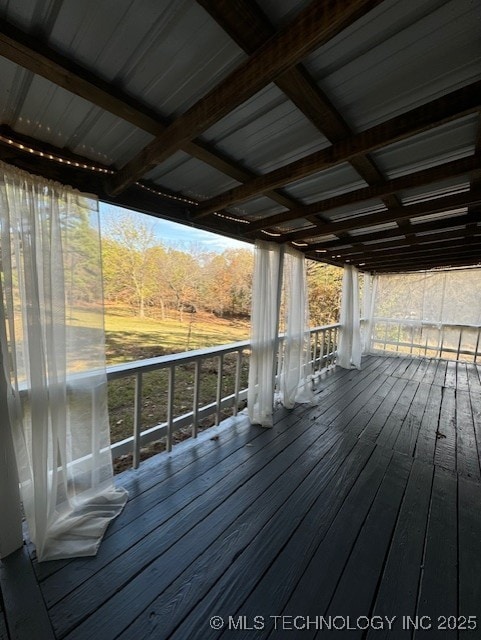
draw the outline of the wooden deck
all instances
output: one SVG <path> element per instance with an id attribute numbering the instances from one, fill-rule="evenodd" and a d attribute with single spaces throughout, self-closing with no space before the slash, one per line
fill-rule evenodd
<path id="1" fill-rule="evenodd" d="M 47 606 L 47 623 L 36 600 L 39 617 L 30 639 L 113 640 L 244 638 L 381 638 L 481 638 L 481 481 L 479 452 L 481 445 L 481 367 L 443 361 L 369 356 L 363 360 L 363 371 L 332 370 L 318 383 L 316 406 L 277 411 L 273 430 L 250 427 L 242 417 L 235 426 L 169 457 L 158 456 L 145 463 L 139 471 L 125 473 L 119 478 L 131 493 L 123 514 L 111 526 L 96 558 L 33 564 L 36 598 Z M 24 638 L 32 621 L 16 624 L 6 605 L 10 638 Z M 221 616 L 225 624 L 221 630 L 211 629 L 211 616 Z M 10 584 L 15 581 L 8 561 L 2 570 L 4 590 L 10 570 Z M 407 616 L 428 629 L 407 629 Z M 7 638 L 0 604 L 0 640 Z M 13 598 L 10 591 L 3 596 L 6 603 Z M 466 630 L 447 629 L 455 624 Z"/>

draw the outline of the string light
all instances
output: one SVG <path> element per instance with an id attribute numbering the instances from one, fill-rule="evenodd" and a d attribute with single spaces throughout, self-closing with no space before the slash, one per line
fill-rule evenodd
<path id="1" fill-rule="evenodd" d="M 145 185 L 139 182 L 135 182 L 135 185 L 147 191 L 163 197 L 169 199 L 182 202 L 193 205 L 198 205 L 198 203 L 182 196 L 176 196 L 178 195 L 164 193 L 164 192 Z"/>
<path id="2" fill-rule="evenodd" d="M 27 152 L 35 156 L 43 158 L 65 165 L 104 174 L 111 175 L 115 174 L 115 171 L 92 164 L 89 164 L 71 160 L 62 156 L 44 152 L 19 142 L 9 137 L 0 135 L 0 141 L 22 151 Z M 135 185 L 145 190 L 165 198 L 186 203 L 192 205 L 198 205 L 198 203 L 187 198 L 166 193 L 162 191 L 151 188 L 137 181 Z"/>
<path id="3" fill-rule="evenodd" d="M 261 230 L 262 233 L 269 236 L 274 237 L 279 237 L 283 234 L 279 233 L 275 233 L 263 230 Z"/>
<path id="4" fill-rule="evenodd" d="M 214 215 L 218 217 L 232 221 L 239 223 L 246 224 L 250 224 L 250 221 L 245 219 L 241 219 L 233 216 L 231 216 L 217 212 L 214 212 L 213 216 Z"/>
<path id="5" fill-rule="evenodd" d="M 65 165 L 111 175 L 114 174 L 114 171 L 101 167 L 75 161 L 56 155 L 48 153 L 48 154 L 31 147 L 18 142 L 11 138 L 0 135 L 0 141 L 22 151 L 27 152 L 38 157 L 46 158 L 49 160 L 57 162 Z"/>

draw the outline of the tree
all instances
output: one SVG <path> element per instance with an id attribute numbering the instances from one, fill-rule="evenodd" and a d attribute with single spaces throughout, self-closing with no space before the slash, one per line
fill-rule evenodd
<path id="1" fill-rule="evenodd" d="M 106 294 L 126 301 L 137 309 L 140 317 L 144 317 L 146 302 L 155 294 L 154 255 L 151 250 L 157 244 L 153 228 L 131 214 L 126 214 L 108 221 L 104 234 L 103 259 L 104 276 L 106 283 Z"/>
<path id="2" fill-rule="evenodd" d="M 326 264 L 312 261 L 307 261 L 307 277 L 309 296 L 310 325 L 317 326 L 339 322 L 343 272 L 341 268 Z"/>

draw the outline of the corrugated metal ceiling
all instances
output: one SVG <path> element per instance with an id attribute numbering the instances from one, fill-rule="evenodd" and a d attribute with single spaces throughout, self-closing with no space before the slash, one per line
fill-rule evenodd
<path id="1" fill-rule="evenodd" d="M 481 79 L 480 4 L 474 0 L 419 0 L 415 3 L 385 0 L 302 60 L 306 71 L 346 124 L 342 135 L 319 125 L 278 86 L 271 82 L 202 132 L 199 140 L 222 159 L 220 163 L 183 147 L 143 175 L 152 185 L 202 201 L 214 198 L 261 174 L 269 174 L 324 149 L 341 138 L 371 128 L 409 110 Z M 202 5 L 192 0 L 24 0 L 15 2 L 0 0 L 0 18 L 44 43 L 127 96 L 167 124 L 192 107 L 250 57 Z M 1 56 L 0 73 L 4 90 L 0 94 L 1 123 L 15 133 L 117 169 L 124 166 L 156 137 L 151 133 Z M 366 162 L 375 162 L 379 179 L 391 179 L 473 155 L 479 138 L 479 111 L 374 150 Z M 282 192 L 254 193 L 227 206 L 228 213 L 253 221 L 367 186 L 366 175 L 350 159 L 298 179 L 285 181 Z M 293 0 L 262 0 L 258 5 L 274 28 L 282 28 L 310 3 Z M 335 208 L 310 222 L 321 227 L 322 220 L 342 220 L 388 209 L 393 205 L 376 198 Z M 433 197 L 435 189 L 430 186 L 400 189 L 398 203 Z M 469 184 L 469 178 L 456 177 L 440 182 L 443 195 L 455 194 L 459 184 Z M 272 227 L 296 231 L 296 238 L 309 225 L 303 216 Z M 219 224 L 219 231 L 239 236 L 246 228 Z M 372 233 L 393 228 L 394 222 L 368 227 Z M 419 223 L 444 217 L 436 213 L 412 219 Z M 332 233 L 305 238 L 313 245 Z M 197 223 L 208 227 L 217 224 L 212 216 Z M 356 226 L 352 230 L 353 237 L 366 232 Z M 162 216 L 161 206 L 154 213 Z"/>

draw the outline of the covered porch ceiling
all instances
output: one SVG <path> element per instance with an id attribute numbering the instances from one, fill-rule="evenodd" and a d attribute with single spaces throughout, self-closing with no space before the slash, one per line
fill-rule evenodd
<path id="1" fill-rule="evenodd" d="M 312 259 L 379 272 L 468 265 L 481 263 L 480 115 L 481 101 L 480 0 L 340 0 L 309 2 L 305 0 L 95 0 L 0 0 L 0 74 L 3 90 L 0 94 L 0 159 L 24 169 L 98 195 L 99 199 L 250 242 L 258 238 L 291 243 Z"/>

